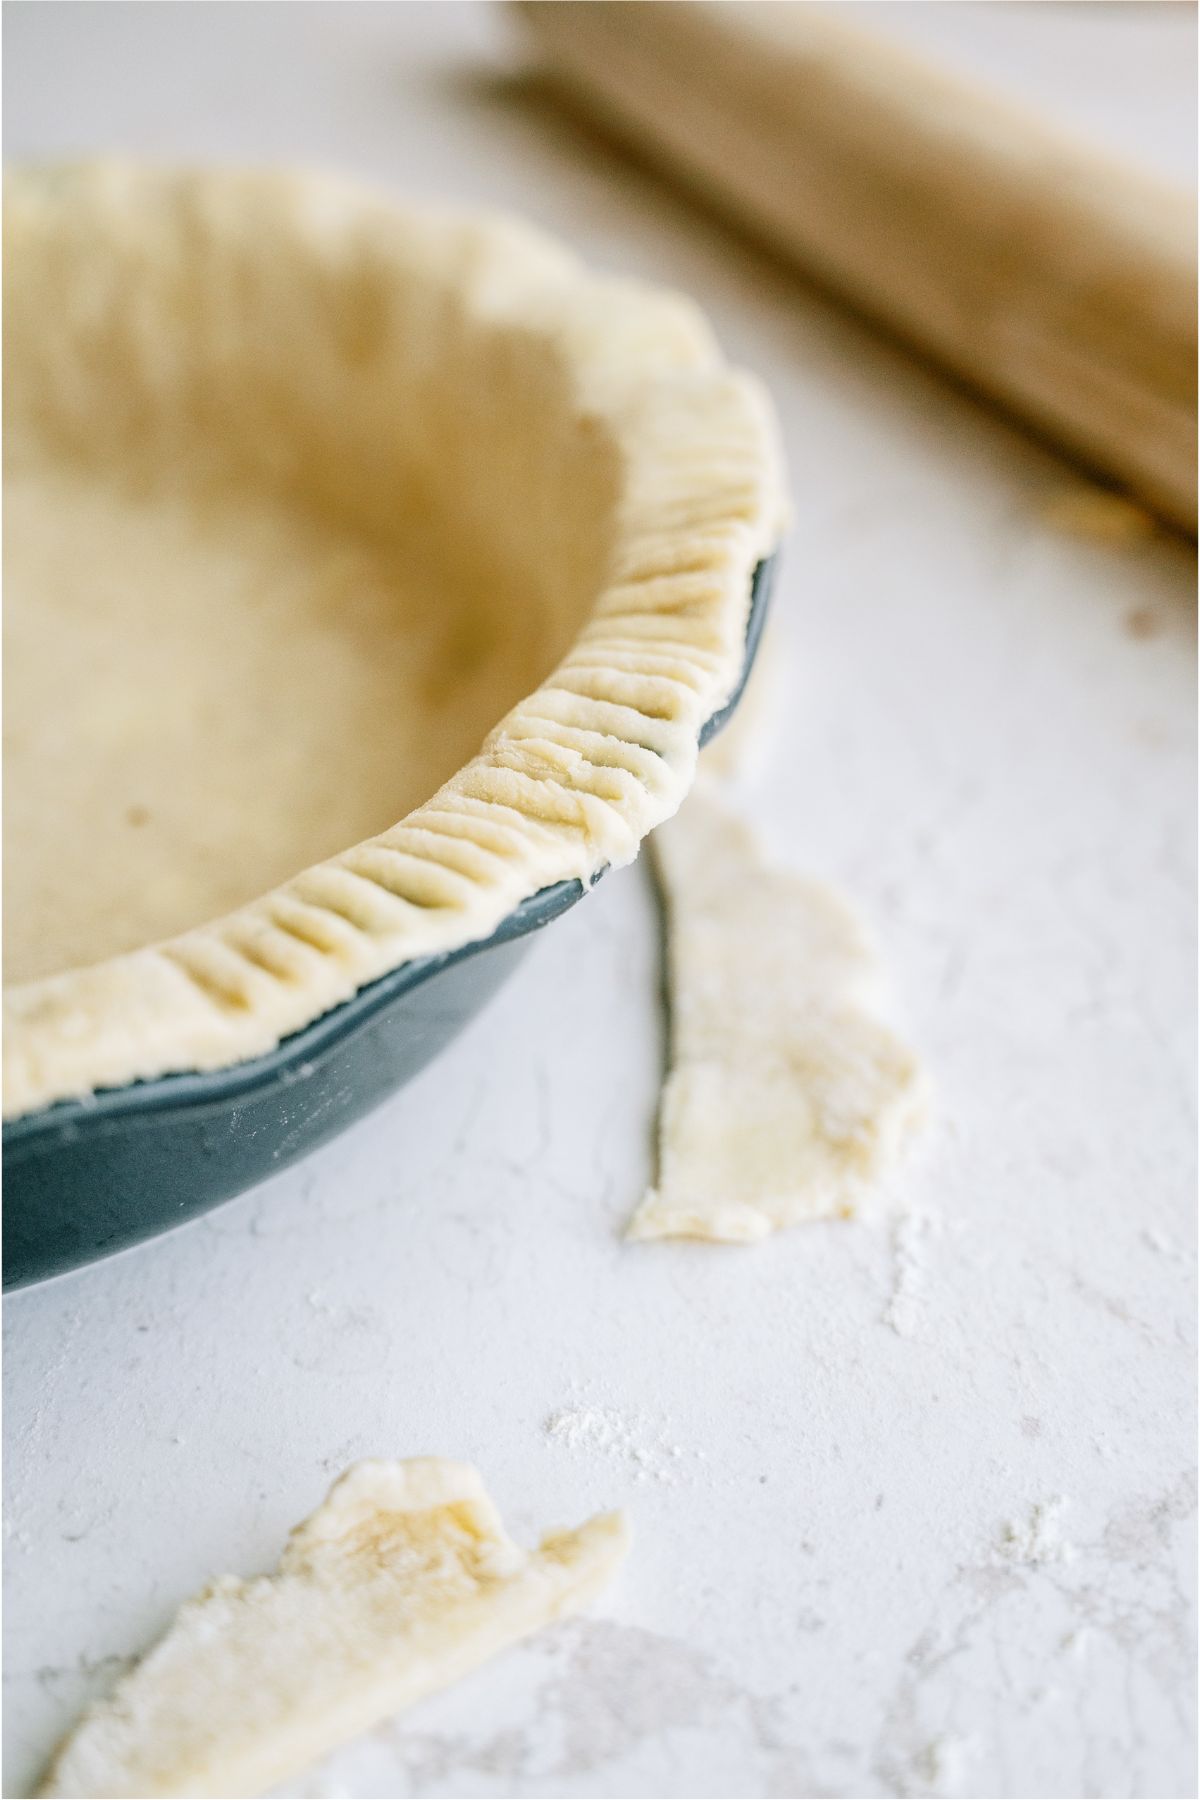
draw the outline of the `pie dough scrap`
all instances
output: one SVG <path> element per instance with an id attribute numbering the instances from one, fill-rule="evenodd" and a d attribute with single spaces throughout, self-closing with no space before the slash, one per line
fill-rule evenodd
<path id="1" fill-rule="evenodd" d="M 929 1084 L 917 1057 L 881 1017 L 881 966 L 859 919 L 836 892 L 816 881 L 770 866 L 745 823 L 728 811 L 702 780 L 676 818 L 655 835 L 653 849 L 667 908 L 672 1060 L 660 1111 L 659 1177 L 629 1224 L 630 1238 L 690 1237 L 748 1244 L 791 1224 L 853 1213 L 857 1197 L 884 1174 L 928 1111 Z"/>
<path id="2" fill-rule="evenodd" d="M 620 1512 L 595 1517 L 576 1530 L 549 1534 L 535 1552 L 525 1552 L 509 1538 L 475 1468 L 458 1462 L 422 1457 L 401 1462 L 365 1461 L 344 1472 L 318 1510 L 292 1531 L 275 1574 L 246 1580 L 225 1575 L 183 1606 L 166 1634 L 109 1696 L 90 1708 L 56 1755 L 39 1791 L 47 1796 L 251 1796 L 287 1779 L 337 1745 L 461 1676 L 498 1651 L 591 1601 L 625 1555 L 630 1541 L 627 1522 Z"/>

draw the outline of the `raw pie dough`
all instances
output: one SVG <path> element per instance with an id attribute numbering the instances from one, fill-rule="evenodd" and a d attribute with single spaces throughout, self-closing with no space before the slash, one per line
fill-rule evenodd
<path id="1" fill-rule="evenodd" d="M 576 1531 L 548 1535 L 536 1552 L 524 1552 L 508 1537 L 474 1467 L 436 1459 L 359 1463 L 340 1478 L 319 1510 L 293 1531 L 275 1574 L 247 1581 L 225 1576 L 182 1607 L 170 1630 L 108 1697 L 89 1710 L 53 1760 L 39 1793 L 102 1800 L 110 1796 L 251 1796 L 292 1777 L 333 1747 L 462 1675 L 498 1651 L 592 1599 L 628 1550 L 628 1526 L 619 1512 L 594 1518 Z"/>
<path id="2" fill-rule="evenodd" d="M 485 937 L 518 902 L 543 886 L 632 860 L 646 831 L 677 808 L 694 772 L 699 730 L 738 680 L 753 568 L 779 538 L 783 490 L 772 413 L 754 383 L 728 368 L 691 303 L 634 282 L 596 277 L 538 232 L 510 220 L 416 212 L 329 180 L 272 173 L 167 171 L 116 164 L 23 173 L 7 180 L 5 205 L 6 1115 L 170 1070 L 217 1068 L 258 1054 L 400 962 Z"/>
<path id="3" fill-rule="evenodd" d="M 7 602 L 5 969 L 9 983 L 31 981 L 198 927 L 405 815 L 472 757 L 489 725 L 538 683 L 555 630 L 533 601 L 524 608 L 501 571 L 455 567 L 414 519 L 401 555 L 307 511 L 228 484 L 205 499 L 164 487 L 130 491 L 115 474 L 62 468 L 36 449 L 6 476 L 4 582 Z M 47 831 L 47 820 L 70 820 L 70 830 Z"/>
<path id="4" fill-rule="evenodd" d="M 928 1110 L 928 1084 L 916 1057 L 881 1018 L 879 960 L 856 917 L 837 894 L 821 884 L 769 866 L 745 824 L 724 808 L 707 779 L 699 781 L 677 817 L 655 835 L 653 850 L 667 906 L 671 1021 L 670 1070 L 661 1102 L 658 1186 L 643 1201 L 628 1229 L 631 1238 L 689 1237 L 751 1243 L 786 1225 L 852 1212 L 859 1191 L 883 1174 Z"/>

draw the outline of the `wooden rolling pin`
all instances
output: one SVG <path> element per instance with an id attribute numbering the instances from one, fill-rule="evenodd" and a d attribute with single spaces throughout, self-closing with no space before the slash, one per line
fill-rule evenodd
<path id="1" fill-rule="evenodd" d="M 591 112 L 828 285 L 1182 528 L 1196 531 L 1196 302 L 1195 200 L 1059 131 L 1034 114 L 857 28 L 820 6 L 702 0 L 519 0 L 553 77 Z"/>

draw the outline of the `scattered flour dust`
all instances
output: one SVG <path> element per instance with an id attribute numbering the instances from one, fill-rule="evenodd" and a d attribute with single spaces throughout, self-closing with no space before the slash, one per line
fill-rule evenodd
<path id="1" fill-rule="evenodd" d="M 930 1211 L 909 1210 L 899 1215 L 892 1231 L 893 1275 L 891 1292 L 882 1312 L 882 1320 L 900 1337 L 909 1338 L 916 1335 L 923 1311 L 926 1268 L 923 1252 L 927 1241 L 941 1231 L 941 1219 Z"/>
<path id="2" fill-rule="evenodd" d="M 664 1423 L 639 1410 L 622 1411 L 611 1405 L 599 1405 L 577 1398 L 573 1403 L 551 1413 L 544 1422 L 544 1433 L 551 1443 L 576 1457 L 619 1464 L 638 1482 L 654 1481 L 666 1485 L 684 1480 L 706 1459 L 703 1450 L 688 1450 L 673 1440 Z"/>
<path id="3" fill-rule="evenodd" d="M 1025 1521 L 1008 1520 L 1002 1525 L 997 1546 L 999 1554 L 1008 1560 L 1034 1567 L 1072 1561 L 1076 1554 L 1075 1546 L 1062 1534 L 1062 1519 L 1069 1505 L 1068 1499 L 1061 1494 L 1033 1504 Z"/>
<path id="4" fill-rule="evenodd" d="M 1173 1261 L 1187 1261 L 1187 1254 L 1161 1230 L 1147 1228 L 1141 1232 L 1141 1238 L 1146 1247 L 1157 1254 Z"/>
<path id="5" fill-rule="evenodd" d="M 943 1732 L 929 1741 L 914 1759 L 914 1772 L 923 1783 L 935 1793 L 952 1793 L 960 1791 L 970 1762 L 977 1751 L 977 1740 Z"/>

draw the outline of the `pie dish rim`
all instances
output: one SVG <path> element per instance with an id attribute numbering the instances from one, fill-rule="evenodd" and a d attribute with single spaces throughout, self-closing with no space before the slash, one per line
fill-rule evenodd
<path id="1" fill-rule="evenodd" d="M 784 518 L 782 464 L 771 406 L 752 378 L 730 369 L 692 303 L 642 284 L 594 274 L 538 231 L 492 215 L 417 212 L 325 178 L 256 172 L 153 170 L 138 164 L 103 164 L 76 172 L 76 188 L 128 204 L 141 184 L 219 185 L 236 199 L 240 181 L 267 192 L 300 230 L 318 188 L 326 230 L 332 193 L 351 232 L 364 211 L 378 227 L 381 208 L 400 234 L 414 220 L 443 219 L 447 230 L 476 231 L 493 266 L 491 288 L 463 304 L 495 307 L 495 266 L 511 284 L 514 307 L 533 290 L 552 349 L 578 377 L 579 407 L 614 433 L 627 472 L 604 585 L 564 658 L 489 734 L 481 750 L 432 796 L 384 832 L 310 867 L 242 907 L 167 940 L 5 990 L 5 1117 L 18 1119 L 62 1102 L 177 1073 L 222 1070 L 256 1060 L 378 979 L 409 962 L 485 942 L 515 908 L 562 882 L 590 883 L 600 869 L 632 860 L 645 834 L 677 807 L 691 780 L 704 724 L 728 699 L 739 677 L 754 570 L 776 549 Z M 363 852 L 378 860 L 380 850 L 396 857 L 407 894 L 362 873 Z M 622 345 L 639 333 L 658 342 L 631 370 L 620 368 Z M 479 864 L 495 872 L 466 878 L 455 864 L 455 847 L 465 842 Z"/>

